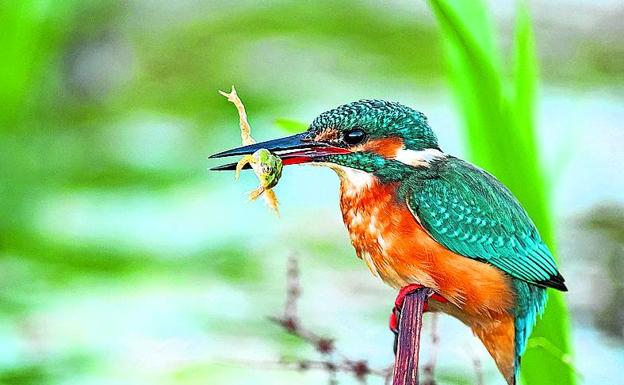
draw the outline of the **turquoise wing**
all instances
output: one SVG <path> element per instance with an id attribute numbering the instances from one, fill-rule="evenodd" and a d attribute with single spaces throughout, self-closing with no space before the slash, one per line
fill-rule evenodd
<path id="1" fill-rule="evenodd" d="M 540 237 L 533 223 L 512 193 L 495 178 L 486 172 L 456 158 L 450 157 L 438 163 L 435 177 L 417 180 L 407 192 L 407 201 L 412 213 L 433 238 L 438 242 L 455 253 L 492 264 L 515 278 L 541 286 L 567 291 L 563 278 L 557 270 L 551 253 Z"/>

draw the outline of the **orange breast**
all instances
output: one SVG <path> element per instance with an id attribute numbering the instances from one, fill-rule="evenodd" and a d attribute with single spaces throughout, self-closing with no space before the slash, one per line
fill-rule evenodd
<path id="1" fill-rule="evenodd" d="M 353 244 L 359 257 L 368 261 L 370 269 L 392 287 L 399 288 L 411 283 L 419 283 L 435 290 L 464 311 L 471 313 L 507 312 L 513 305 L 514 301 L 509 278 L 500 270 L 490 265 L 456 254 L 438 243 L 427 233 L 410 212 L 405 202 L 397 202 L 395 193 L 397 186 L 392 184 L 381 184 L 373 180 L 370 184 L 354 191 L 348 183 L 341 183 L 341 210 Z"/>

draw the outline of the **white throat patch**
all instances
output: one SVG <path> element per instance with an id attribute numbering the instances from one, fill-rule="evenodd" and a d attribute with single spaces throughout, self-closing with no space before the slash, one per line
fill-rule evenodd
<path id="1" fill-rule="evenodd" d="M 427 149 L 418 151 L 406 149 L 401 149 L 397 151 L 395 156 L 395 160 L 402 162 L 402 163 L 416 167 L 420 166 L 429 167 L 432 162 L 439 159 L 445 158 L 447 155 L 441 151 L 437 149 Z"/>
<path id="2" fill-rule="evenodd" d="M 374 176 L 367 172 L 360 170 L 347 167 L 342 167 L 338 174 L 345 178 L 349 185 L 356 189 L 361 189 L 366 188 L 371 186 L 373 181 Z"/>
<path id="3" fill-rule="evenodd" d="M 364 171 L 348 167 L 327 163 L 326 165 L 335 171 L 340 176 L 343 193 L 351 196 L 360 193 L 362 190 L 367 189 L 372 186 L 375 180 L 374 175 Z"/>

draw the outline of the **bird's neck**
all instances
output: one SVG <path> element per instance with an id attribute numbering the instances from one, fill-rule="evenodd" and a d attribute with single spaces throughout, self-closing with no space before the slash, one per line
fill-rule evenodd
<path id="1" fill-rule="evenodd" d="M 357 153 L 333 155 L 327 158 L 327 165 L 335 170 L 341 178 L 342 185 L 346 188 L 356 188 L 369 186 L 375 178 L 382 183 L 395 183 L 411 178 L 429 178 L 437 172 L 435 165 L 447 158 L 446 154 L 437 149 L 411 150 L 396 144 L 391 145 L 381 140 L 376 140 L 374 146 L 368 143 L 367 147 L 357 148 Z"/>
<path id="2" fill-rule="evenodd" d="M 356 159 L 352 156 L 341 157 L 341 155 L 333 156 L 333 162 L 328 164 L 338 175 L 340 179 L 341 207 L 345 224 L 349 227 L 353 211 L 365 212 L 378 206 L 379 202 L 391 200 L 401 200 L 402 190 L 401 186 L 405 183 L 411 183 L 415 180 L 436 177 L 439 162 L 443 161 L 447 155 L 436 149 L 429 149 L 418 151 L 400 148 L 393 148 L 392 157 L 382 156 L 376 153 L 368 152 L 359 152 Z M 348 167 L 352 165 L 357 167 Z"/>
<path id="3" fill-rule="evenodd" d="M 350 198 L 363 197 L 367 195 L 371 190 L 380 185 L 380 179 L 373 173 L 347 167 L 339 166 L 331 167 L 338 175 L 340 179 L 340 187 L 341 199 Z"/>

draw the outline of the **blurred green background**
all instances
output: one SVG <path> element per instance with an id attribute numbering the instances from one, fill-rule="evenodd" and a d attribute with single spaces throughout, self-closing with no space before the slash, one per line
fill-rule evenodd
<path id="1" fill-rule="evenodd" d="M 266 316 L 280 313 L 285 294 L 286 257 L 297 253 L 302 272 L 301 316 L 316 330 L 336 338 L 340 349 L 381 368 L 392 361 L 392 337 L 385 326 L 394 293 L 371 275 L 352 250 L 338 211 L 338 181 L 331 171 L 312 167 L 287 168 L 277 190 L 283 216 L 279 220 L 260 203 L 247 203 L 245 193 L 255 187 L 254 175 L 244 175 L 236 185 L 231 174 L 209 173 L 207 155 L 239 144 L 236 110 L 216 92 L 235 84 L 247 108 L 257 140 L 285 134 L 274 121 L 285 117 L 309 123 L 321 111 L 364 97 L 397 100 L 427 114 L 445 152 L 487 162 L 464 135 L 464 118 L 454 99 L 444 47 L 448 41 L 428 3 L 416 1 L 176 1 L 24 1 L 0 2 L 0 384 L 232 384 L 297 382 L 315 384 L 326 380 L 325 374 L 267 370 L 262 363 L 283 357 L 314 357 L 313 350 L 267 322 Z M 535 110 L 536 141 L 558 246 L 559 264 L 571 290 L 565 297 L 570 313 L 575 377 L 580 384 L 617 384 L 624 361 L 624 179 L 620 171 L 624 158 L 624 5 L 619 1 L 529 1 L 540 71 Z M 440 318 L 441 348 L 438 372 L 439 383 L 475 384 L 474 357 L 482 361 L 487 385 L 503 382 L 481 344 L 457 320 Z M 487 3 L 503 68 L 512 68 L 516 4 L 513 0 Z M 356 381 L 340 375 L 340 384 Z"/>

